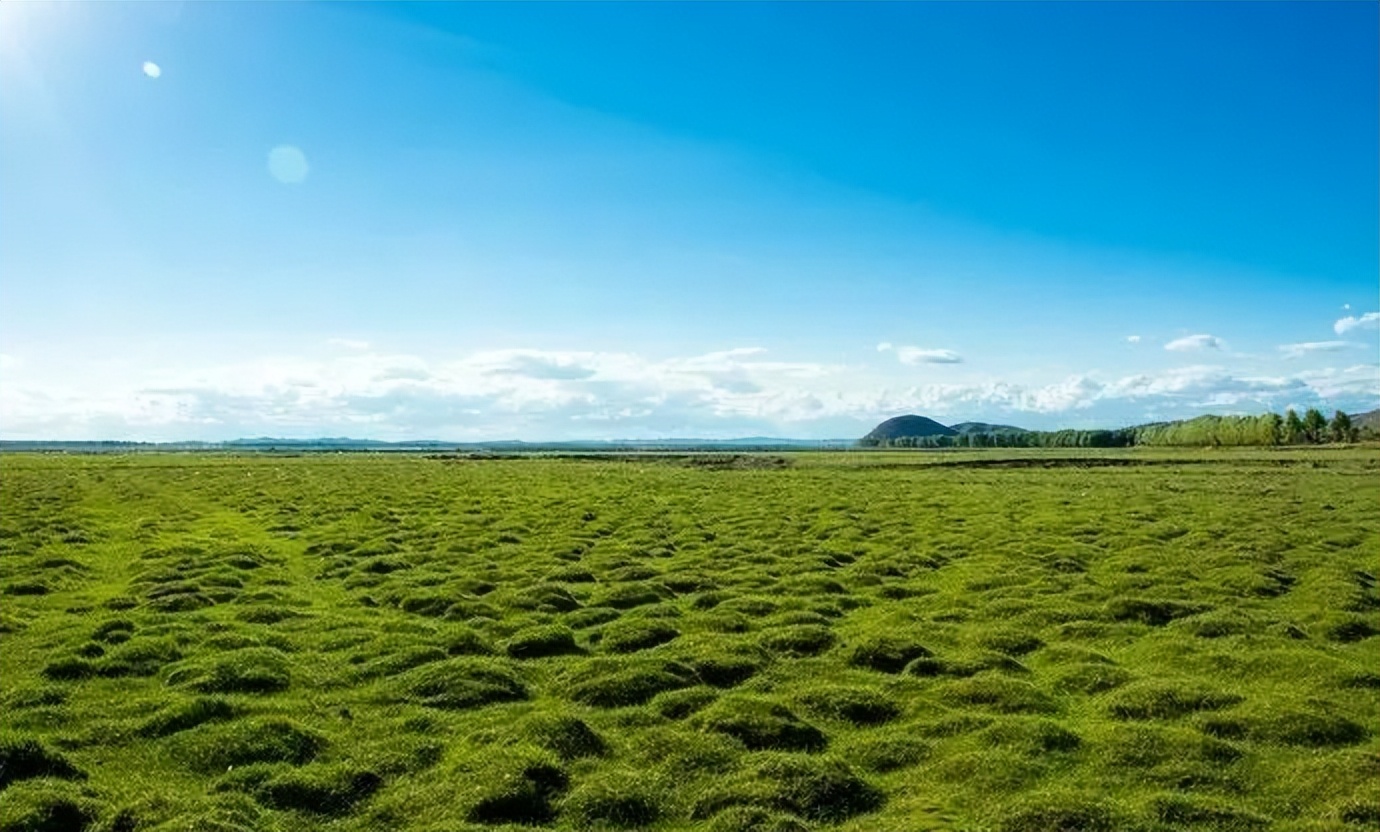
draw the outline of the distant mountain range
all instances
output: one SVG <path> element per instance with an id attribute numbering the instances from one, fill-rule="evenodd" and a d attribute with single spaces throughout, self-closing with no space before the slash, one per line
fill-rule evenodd
<path id="1" fill-rule="evenodd" d="M 716 440 L 710 439 L 674 438 L 647 440 L 591 440 L 540 442 L 509 440 L 482 442 L 452 442 L 437 440 L 388 441 L 342 437 L 303 439 L 257 437 L 214 442 L 46 441 L 0 440 L 0 452 L 38 451 L 92 453 L 107 452 L 170 451 L 331 452 L 356 451 L 407 452 L 426 451 L 490 452 L 505 453 L 560 452 L 658 451 L 777 450 L 843 449 L 855 446 L 855 439 L 810 440 L 768 437 L 750 437 Z"/>
<path id="2" fill-rule="evenodd" d="M 73 452 L 188 451 L 238 450 L 259 452 L 412 451 L 443 451 L 511 453 L 558 452 L 768 450 L 842 449 L 856 447 L 859 443 L 852 439 L 810 440 L 760 436 L 726 439 L 669 438 L 659 439 L 590 440 L 539 442 L 508 440 L 481 442 L 453 442 L 442 440 L 389 441 L 340 437 L 301 439 L 274 437 L 243 438 L 219 442 L 46 441 L 0 440 L 0 452 L 44 451 Z M 864 437 L 861 444 L 888 444 L 900 439 L 946 436 L 1025 434 L 1034 432 L 1017 426 L 971 421 L 947 426 L 926 416 L 906 415 L 886 419 Z M 1380 409 L 1351 415 L 1352 423 L 1362 431 L 1362 437 L 1380 437 Z"/>

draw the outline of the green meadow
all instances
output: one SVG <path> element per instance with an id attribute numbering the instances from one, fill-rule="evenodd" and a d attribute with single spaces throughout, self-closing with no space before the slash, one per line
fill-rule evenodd
<path id="1" fill-rule="evenodd" d="M 951 830 L 1011 832 L 1375 830 L 1380 823 L 1380 455 L 1374 448 L 1301 451 L 992 451 L 598 458 L 435 458 L 387 454 L 3 456 L 0 470 L 0 830 L 369 830 L 621 829 L 792 832 L 807 830 Z"/>

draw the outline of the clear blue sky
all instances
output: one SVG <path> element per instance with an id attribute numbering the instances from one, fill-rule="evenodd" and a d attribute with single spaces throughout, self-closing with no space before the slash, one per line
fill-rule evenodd
<path id="1" fill-rule="evenodd" d="M 1380 171 L 1377 3 L 56 4 L 3 3 L 0 23 L 0 437 L 214 439 L 253 434 L 525 439 L 733 435 L 852 436 L 899 412 L 1047 427 L 1123 424 L 1158 418 L 1308 406 L 1362 410 L 1380 406 Z"/>

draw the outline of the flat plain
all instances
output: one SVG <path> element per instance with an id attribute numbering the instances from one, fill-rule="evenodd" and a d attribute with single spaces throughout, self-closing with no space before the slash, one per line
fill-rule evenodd
<path id="1" fill-rule="evenodd" d="M 0 471 L 0 830 L 364 830 L 625 829 L 790 832 L 819 829 L 1050 832 L 1146 830 L 1373 830 L 1380 826 L 1380 455 L 1374 448 L 1316 451 L 853 453 L 599 459 L 452 459 L 390 454 L 3 456 Z"/>

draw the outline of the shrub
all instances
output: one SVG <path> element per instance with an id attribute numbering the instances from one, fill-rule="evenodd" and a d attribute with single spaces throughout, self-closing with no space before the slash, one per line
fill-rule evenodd
<path id="1" fill-rule="evenodd" d="M 661 621 L 640 619 L 627 619 L 610 624 L 604 628 L 601 644 L 604 649 L 616 653 L 630 653 L 660 645 L 677 638 L 680 634 L 677 629 Z"/>
<path id="2" fill-rule="evenodd" d="M 392 698 L 396 701 L 407 701 L 440 709 L 465 709 L 497 702 L 515 701 L 527 698 L 527 689 L 508 664 L 492 658 L 464 657 L 423 665 L 396 676 L 391 687 Z"/>
<path id="3" fill-rule="evenodd" d="M 932 652 L 915 640 L 900 636 L 881 635 L 865 637 L 854 643 L 848 651 L 847 660 L 850 665 L 890 673 L 899 673 L 914 659 L 931 656 Z"/>
<path id="4" fill-rule="evenodd" d="M 694 724 L 701 729 L 721 733 L 736 739 L 750 750 L 788 750 L 817 751 L 824 748 L 827 740 L 818 729 L 800 720 L 785 706 L 766 698 L 746 695 L 730 695 L 722 698 L 706 707 L 693 717 Z"/>
<path id="5" fill-rule="evenodd" d="M 559 625 L 546 625 L 522 630 L 511 637 L 503 647 L 509 657 L 517 659 L 532 659 L 580 652 L 574 640 L 574 634 L 569 628 Z"/>

